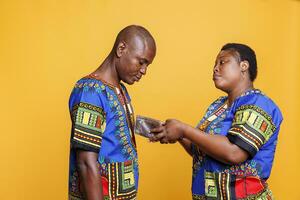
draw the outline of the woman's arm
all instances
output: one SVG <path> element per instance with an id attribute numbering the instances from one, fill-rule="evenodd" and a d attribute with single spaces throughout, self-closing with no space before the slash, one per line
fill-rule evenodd
<path id="1" fill-rule="evenodd" d="M 186 137 L 199 147 L 201 151 L 202 151 L 208 155 L 221 162 L 232 165 L 233 164 L 238 164 L 245 161 L 248 157 L 248 153 L 236 145 L 231 143 L 226 136 L 218 135 L 205 134 L 203 131 L 199 130 L 187 125 L 184 125 L 183 132 L 183 137 Z"/>
<path id="2" fill-rule="evenodd" d="M 186 138 L 183 138 L 179 140 L 178 141 L 185 150 L 190 156 L 192 156 L 192 152 L 191 145 L 192 144 L 191 141 Z"/>
<path id="3" fill-rule="evenodd" d="M 83 188 L 84 195 L 87 200 L 103 200 L 102 187 L 101 176 L 98 167 L 98 154 L 94 152 L 79 150 L 77 150 L 77 165 L 79 174 Z"/>
<path id="4" fill-rule="evenodd" d="M 216 135 L 207 134 L 200 130 L 192 127 L 179 121 L 174 119 L 166 120 L 165 126 L 165 130 L 160 133 L 155 135 L 151 140 L 154 141 L 163 140 L 170 143 L 176 142 L 179 138 L 183 138 L 188 140 L 198 146 L 201 151 L 206 154 L 221 162 L 228 164 L 237 164 L 243 162 L 248 158 L 249 154 L 245 151 L 236 145 L 231 143 L 226 136 Z"/>

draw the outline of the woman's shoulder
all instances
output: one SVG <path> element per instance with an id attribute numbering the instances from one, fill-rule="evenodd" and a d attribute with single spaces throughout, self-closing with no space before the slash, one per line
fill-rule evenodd
<path id="1" fill-rule="evenodd" d="M 268 96 L 265 93 L 258 89 L 254 89 L 249 91 L 237 98 L 233 106 L 234 111 L 247 110 L 251 110 L 260 114 L 261 114 L 267 118 L 267 117 L 273 119 L 271 120 L 280 124 L 282 120 L 282 114 L 279 108 L 275 102 Z"/>
<path id="2" fill-rule="evenodd" d="M 226 102 L 228 98 L 227 96 L 221 96 L 219 97 L 215 100 L 213 101 L 211 105 L 218 104 L 222 104 Z"/>
<path id="3" fill-rule="evenodd" d="M 253 89 L 253 90 L 248 91 L 236 99 L 236 104 L 239 105 L 248 104 L 260 106 L 266 107 L 267 106 L 268 108 L 277 109 L 279 110 L 279 108 L 273 100 L 263 92 L 261 90 L 257 89 Z"/>

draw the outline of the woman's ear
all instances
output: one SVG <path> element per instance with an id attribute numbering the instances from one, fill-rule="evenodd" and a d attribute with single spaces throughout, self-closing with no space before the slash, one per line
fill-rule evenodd
<path id="1" fill-rule="evenodd" d="M 240 65 L 242 73 L 243 72 L 244 72 L 248 70 L 249 68 L 249 62 L 245 60 L 246 61 L 241 61 Z"/>
<path id="2" fill-rule="evenodd" d="M 123 55 L 126 49 L 126 45 L 127 46 L 125 42 L 121 42 L 117 45 L 116 52 L 116 56 L 119 58 Z"/>

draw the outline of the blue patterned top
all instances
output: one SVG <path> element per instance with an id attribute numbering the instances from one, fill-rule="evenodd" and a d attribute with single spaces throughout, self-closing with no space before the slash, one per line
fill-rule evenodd
<path id="1" fill-rule="evenodd" d="M 268 195 L 270 191 L 268 190 L 266 182 L 270 175 L 280 127 L 283 118 L 281 112 L 274 102 L 259 90 L 250 90 L 236 99 L 229 108 L 227 104 L 227 97 L 221 97 L 212 103 L 209 107 L 204 117 L 196 127 L 208 134 L 214 134 L 226 136 L 230 142 L 238 146 L 247 152 L 249 156 L 245 162 L 235 165 L 227 165 L 201 152 L 196 145 L 192 145 L 193 159 L 193 172 L 192 189 L 193 199 L 245 199 L 257 197 L 261 195 Z"/>
<path id="2" fill-rule="evenodd" d="M 130 98 L 124 85 L 121 84 L 121 88 L 114 87 L 90 75 L 81 79 L 76 83 L 69 100 L 69 108 L 72 121 L 69 182 L 69 199 L 83 199 L 82 191 L 80 191 L 80 179 L 76 167 L 76 149 L 91 151 L 98 153 L 99 172 L 102 176 L 102 180 L 103 192 L 105 199 L 115 199 L 119 198 L 126 199 L 135 199 L 138 183 L 138 169 L 137 154 L 135 140 L 132 128 L 134 124 L 134 117 L 133 110 L 130 104 Z"/>

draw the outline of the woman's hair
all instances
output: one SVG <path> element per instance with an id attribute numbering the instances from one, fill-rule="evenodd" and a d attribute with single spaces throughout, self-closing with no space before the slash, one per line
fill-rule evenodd
<path id="1" fill-rule="evenodd" d="M 257 65 L 256 56 L 254 50 L 252 49 L 248 46 L 244 44 L 234 43 L 228 43 L 223 46 L 221 50 L 230 50 L 235 52 L 238 54 L 238 58 L 239 62 L 247 60 L 249 64 L 249 70 L 250 80 L 253 82 L 255 79 L 257 75 Z"/>

